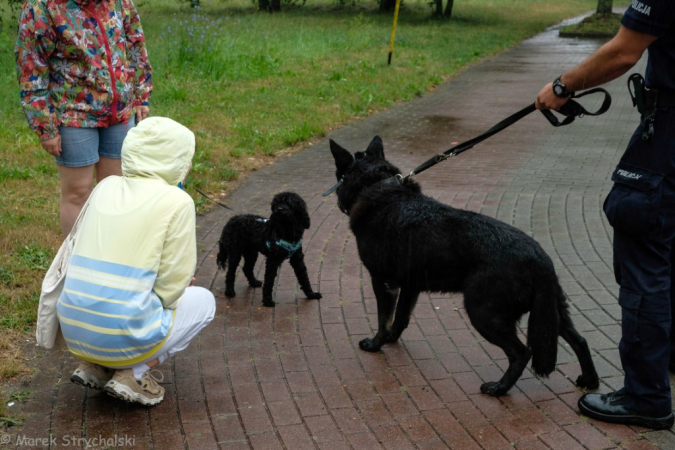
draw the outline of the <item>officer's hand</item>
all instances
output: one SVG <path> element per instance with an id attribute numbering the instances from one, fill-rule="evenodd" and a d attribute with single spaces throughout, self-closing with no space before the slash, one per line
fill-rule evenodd
<path id="1" fill-rule="evenodd" d="M 59 135 L 54 138 L 42 141 L 41 142 L 42 147 L 50 154 L 54 156 L 60 156 L 62 150 L 61 147 L 61 136 Z"/>
<path id="2" fill-rule="evenodd" d="M 554 110 L 558 111 L 569 99 L 571 97 L 563 98 L 557 97 L 554 93 L 552 87 L 553 83 L 549 83 L 544 86 L 538 95 L 535 104 L 536 108 L 540 110 L 546 109 L 550 110 Z"/>

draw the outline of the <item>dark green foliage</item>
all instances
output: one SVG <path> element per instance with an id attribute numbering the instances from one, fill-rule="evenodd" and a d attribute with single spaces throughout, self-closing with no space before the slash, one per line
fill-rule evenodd
<path id="1" fill-rule="evenodd" d="M 16 23 L 15 20 L 12 20 L 7 23 L 3 21 L 4 12 L 9 10 L 14 13 L 12 19 L 14 19 L 14 15 L 17 15 L 20 9 L 23 4 L 24 0 L 0 0 L 0 29 L 2 29 L 4 25 L 12 25 Z"/>
<path id="2" fill-rule="evenodd" d="M 609 14 L 612 12 L 613 0 L 598 0 L 597 10 L 597 14 Z"/>

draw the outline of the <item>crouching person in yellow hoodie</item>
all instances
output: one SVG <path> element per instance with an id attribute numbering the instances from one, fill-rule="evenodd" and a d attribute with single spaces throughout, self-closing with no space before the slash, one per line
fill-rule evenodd
<path id="1" fill-rule="evenodd" d="M 190 196 L 177 186 L 188 175 L 195 149 L 195 135 L 185 127 L 170 119 L 151 116 L 129 131 L 122 148 L 122 176 L 112 176 L 99 183 L 91 195 L 87 209 L 80 220 L 80 226 L 66 274 L 65 284 L 56 306 L 60 326 L 69 350 L 83 361 L 71 376 L 71 381 L 91 388 L 102 389 L 114 397 L 147 405 L 155 405 L 163 400 L 164 388 L 157 383 L 163 381 L 151 374 L 151 368 L 183 349 L 215 316 L 215 300 L 211 292 L 204 288 L 190 286 L 196 265 L 195 206 Z"/>

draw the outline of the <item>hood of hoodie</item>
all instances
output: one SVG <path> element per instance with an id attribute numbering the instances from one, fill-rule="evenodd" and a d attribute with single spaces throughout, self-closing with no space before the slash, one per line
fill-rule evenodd
<path id="1" fill-rule="evenodd" d="M 138 123 L 136 127 L 129 130 L 122 147 L 121 156 L 122 172 L 125 177 L 136 178 L 149 178 L 162 179 L 170 185 L 175 185 L 184 180 L 191 166 L 191 162 L 195 152 L 195 136 L 189 129 L 171 119 L 160 117 L 149 117 Z"/>

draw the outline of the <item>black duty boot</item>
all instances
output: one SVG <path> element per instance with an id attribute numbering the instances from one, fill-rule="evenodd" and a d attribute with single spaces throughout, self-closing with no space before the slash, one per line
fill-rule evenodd
<path id="1" fill-rule="evenodd" d="M 578 402 L 578 407 L 583 414 L 591 418 L 601 421 L 620 424 L 641 426 L 653 429 L 666 429 L 672 427 L 675 417 L 672 411 L 668 415 L 657 417 L 638 413 L 628 406 L 628 398 L 623 394 L 619 392 L 614 392 L 606 394 L 586 394 L 581 397 Z"/>

